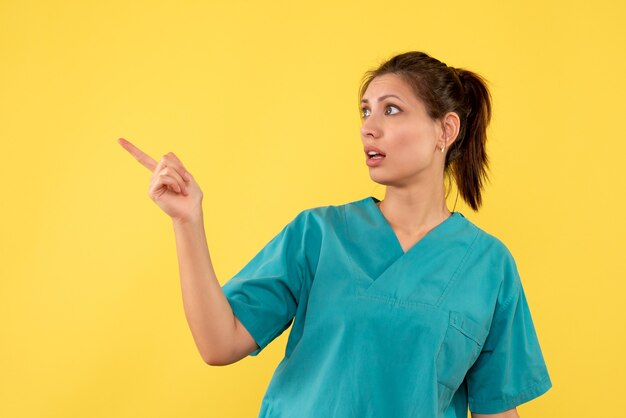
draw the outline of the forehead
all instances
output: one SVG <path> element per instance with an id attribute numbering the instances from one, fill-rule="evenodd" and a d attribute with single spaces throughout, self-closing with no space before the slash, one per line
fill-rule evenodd
<path id="1" fill-rule="evenodd" d="M 402 99 L 415 101 L 416 97 L 410 85 L 406 83 L 402 77 L 396 74 L 389 73 L 382 75 L 376 77 L 371 81 L 363 95 L 363 99 L 371 100 L 386 94 L 395 94 L 402 98 Z"/>

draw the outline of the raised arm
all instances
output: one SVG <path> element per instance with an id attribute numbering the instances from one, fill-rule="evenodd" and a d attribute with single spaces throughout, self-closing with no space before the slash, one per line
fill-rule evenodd
<path id="1" fill-rule="evenodd" d="M 203 222 L 202 201 L 203 195 L 198 185 L 179 159 L 171 152 L 163 156 L 158 163 L 125 139 L 119 138 L 118 143 L 134 156 L 138 161 L 152 172 L 148 195 L 172 219 L 176 242 L 182 294 L 185 315 L 197 347 L 204 361 L 211 365 L 224 365 L 233 363 L 245 357 L 259 347 L 234 314 L 215 275 L 207 244 Z"/>
<path id="2" fill-rule="evenodd" d="M 176 241 L 182 293 L 186 317 L 197 346 L 205 362 L 211 365 L 225 365 L 233 363 L 245 357 L 259 347 L 234 314 L 223 292 L 214 272 L 206 240 L 201 213 L 187 220 L 173 220 Z"/>

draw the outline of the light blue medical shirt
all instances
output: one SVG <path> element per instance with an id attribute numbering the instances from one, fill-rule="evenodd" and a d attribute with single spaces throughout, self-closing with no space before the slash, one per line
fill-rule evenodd
<path id="1" fill-rule="evenodd" d="M 233 277 L 222 288 L 235 314 L 261 347 L 249 355 L 255 356 L 292 324 L 284 356 L 273 375 L 261 405 L 259 418 L 315 418 L 324 417 L 347 418 L 467 417 L 468 409 L 476 413 L 491 414 L 511 409 L 543 394 L 552 386 L 514 259 L 502 241 L 478 228 L 458 211 L 432 229 L 405 253 L 392 228 L 376 204 L 380 200 L 369 196 L 364 199 L 337 206 L 316 207 L 302 211 L 290 222 Z"/>

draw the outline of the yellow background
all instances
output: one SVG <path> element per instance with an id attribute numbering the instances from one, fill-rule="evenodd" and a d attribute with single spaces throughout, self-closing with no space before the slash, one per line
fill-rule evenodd
<path id="1" fill-rule="evenodd" d="M 441 2 L 395 1 L 242 2 L 162 1 L 38 2 L 0 1 L 0 258 L 0 417 L 254 417 L 273 371 L 283 355 L 288 331 L 258 355 L 226 367 L 208 367 L 198 354 L 183 312 L 173 231 L 170 220 L 147 196 L 149 174 L 115 140 L 123 136 L 157 159 L 172 150 L 182 159 L 204 191 L 205 228 L 217 275 L 223 284 L 299 211 L 316 206 L 345 203 L 371 195 L 383 198 L 385 188 L 370 181 L 360 142 L 357 91 L 363 73 L 396 53 L 420 49 L 453 66 L 471 69 L 488 78 L 495 103 L 488 147 L 492 171 L 481 212 L 475 213 L 459 198 L 456 209 L 482 228 L 502 239 L 515 256 L 554 387 L 546 394 L 518 408 L 521 417 L 625 417 L 617 401 L 623 397 L 626 368 L 626 287 L 624 193 L 626 187 L 624 122 L 626 11 L 622 1 Z M 454 189 L 448 200 L 451 210 L 456 196 Z"/>

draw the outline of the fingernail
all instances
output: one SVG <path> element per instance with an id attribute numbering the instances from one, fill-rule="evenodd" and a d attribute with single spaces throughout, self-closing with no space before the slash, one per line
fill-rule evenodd
<path id="1" fill-rule="evenodd" d="M 184 176 L 187 181 L 190 181 L 191 179 L 191 177 L 189 173 L 187 171 L 186 173 L 185 171 Z"/>

